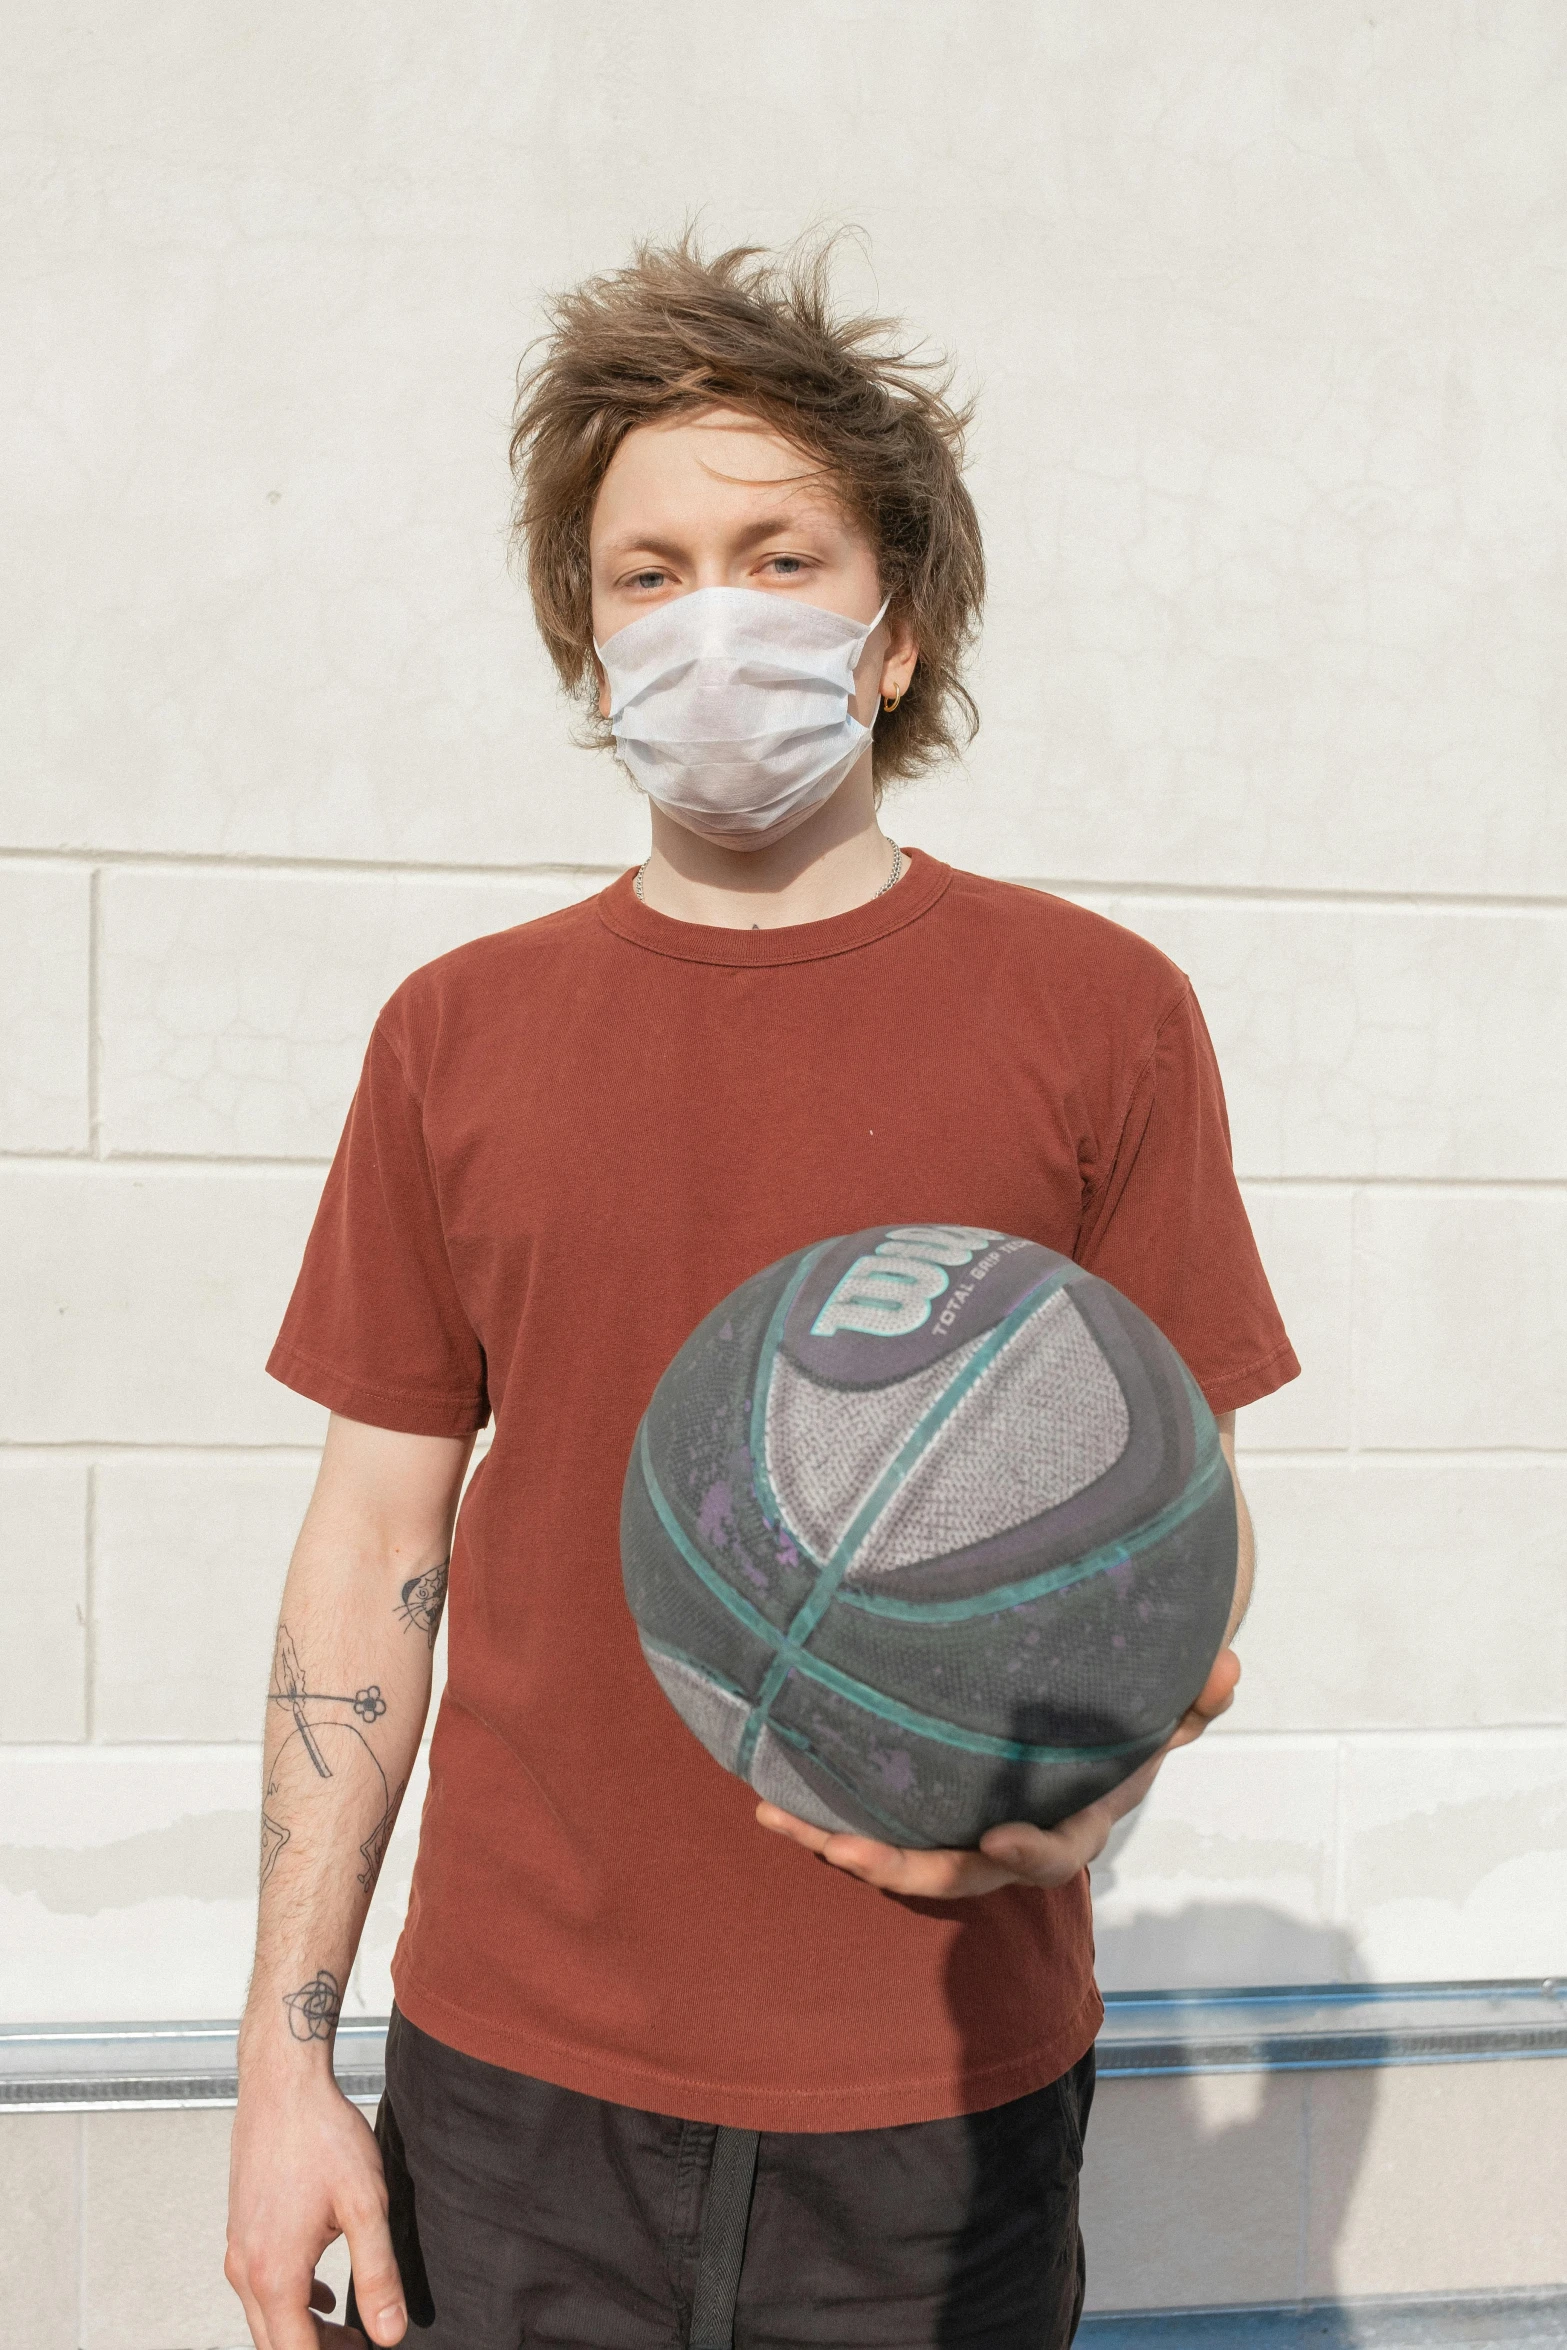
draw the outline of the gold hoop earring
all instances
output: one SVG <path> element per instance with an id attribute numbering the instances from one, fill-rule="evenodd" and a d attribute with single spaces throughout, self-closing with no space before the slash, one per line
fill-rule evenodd
<path id="1" fill-rule="evenodd" d="M 882 693 L 881 700 L 883 710 L 888 713 L 895 711 L 903 697 L 903 689 L 896 689 L 890 694 Z"/>

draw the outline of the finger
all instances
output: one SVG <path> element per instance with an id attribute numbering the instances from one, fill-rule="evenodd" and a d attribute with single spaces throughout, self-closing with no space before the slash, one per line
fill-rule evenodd
<path id="1" fill-rule="evenodd" d="M 229 2281 L 240 2302 L 255 2350 L 273 2350 L 271 2335 L 260 2307 L 254 2295 L 230 2275 Z"/>
<path id="2" fill-rule="evenodd" d="M 830 1832 L 789 1813 L 770 1803 L 764 1802 L 757 1806 L 755 1817 L 759 1825 L 794 1842 L 819 1855 L 828 1841 Z"/>
<path id="3" fill-rule="evenodd" d="M 905 1897 L 933 1900 L 963 1899 L 991 1891 L 1008 1880 L 1007 1868 L 977 1851 L 965 1849 L 915 1849 L 895 1847 L 845 1833 L 829 1838 L 821 1856 L 831 1865 L 882 1891 Z"/>
<path id="4" fill-rule="evenodd" d="M 1104 1795 L 1049 1829 L 1018 1822 L 1000 1824 L 982 1835 L 980 1850 L 1027 1882 L 1048 1888 L 1064 1884 L 1099 1857 L 1114 1826 L 1145 1798 L 1167 1754 L 1168 1745 Z"/>
<path id="5" fill-rule="evenodd" d="M 1116 1816 L 1109 1798 L 1102 1798 L 1047 1830 L 1028 1823 L 1005 1823 L 984 1833 L 979 1847 L 985 1856 L 1008 1869 L 1014 1876 L 1037 1886 L 1051 1888 L 1068 1883 L 1102 1851 Z"/>
<path id="6" fill-rule="evenodd" d="M 318 2318 L 316 2324 L 317 2340 L 321 2350 L 371 2350 L 364 2335 L 355 2327 L 320 2323 Z M 311 2283 L 310 2306 L 313 2312 L 329 2313 L 336 2307 L 336 2294 L 324 2281 L 318 2278 Z"/>
<path id="7" fill-rule="evenodd" d="M 1202 1689 L 1194 1701 L 1195 1709 L 1211 1716 L 1228 1709 L 1232 1702 L 1242 1674 L 1241 1660 L 1233 1649 L 1225 1648 L 1216 1657 Z"/>
<path id="8" fill-rule="evenodd" d="M 1104 1797 L 1095 1809 L 1101 1811 L 1111 1829 L 1143 1802 L 1150 1791 L 1173 1745 L 1171 1740 Z"/>
<path id="9" fill-rule="evenodd" d="M 384 2211 L 375 2206 L 345 2221 L 344 2232 L 348 2240 L 360 2326 L 372 2344 L 391 2346 L 401 2342 L 408 2326 L 401 2282 Z"/>
<path id="10" fill-rule="evenodd" d="M 760 1825 L 789 1838 L 836 1868 L 882 1890 L 933 1899 L 957 1898 L 992 1888 L 1005 1880 L 1005 1872 L 980 1864 L 974 1852 L 910 1850 L 841 1832 L 826 1831 L 764 1802 L 755 1813 Z"/>
<path id="11" fill-rule="evenodd" d="M 262 2279 L 254 2297 L 242 2294 L 257 2350 L 319 2350 L 320 2335 L 315 2318 L 308 2313 L 308 2290 L 303 2281 L 286 2286 Z"/>
<path id="12" fill-rule="evenodd" d="M 256 2350 L 319 2350 L 320 2336 L 315 2318 L 308 2313 L 312 2281 L 307 2272 L 290 2274 L 274 2267 L 265 2252 L 242 2261 L 232 2251 L 225 2265 L 225 2275 L 240 2299 Z"/>
<path id="13" fill-rule="evenodd" d="M 1207 1727 L 1231 1707 L 1241 1674 L 1240 1660 L 1232 1650 L 1223 1650 L 1217 1657 L 1202 1689 L 1186 1712 L 1169 1742 L 1171 1748 L 1187 1744 L 1204 1733 Z"/>

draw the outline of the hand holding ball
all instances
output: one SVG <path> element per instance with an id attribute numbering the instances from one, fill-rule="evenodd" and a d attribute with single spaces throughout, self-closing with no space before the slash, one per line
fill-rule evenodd
<path id="1" fill-rule="evenodd" d="M 900 1846 L 967 1847 L 1003 1821 L 1051 1826 L 1127 1780 L 1164 1746 L 1206 1682 L 1227 1626 L 1237 1558 L 1234 1491 L 1210 1410 L 1163 1334 L 1114 1289 L 1041 1245 L 980 1227 L 926 1224 L 874 1228 L 799 1252 L 742 1283 L 692 1334 L 658 1384 L 634 1445 L 623 1498 L 622 1555 L 627 1593 L 650 1667 L 689 1726 L 722 1764 L 787 1813 Z"/>

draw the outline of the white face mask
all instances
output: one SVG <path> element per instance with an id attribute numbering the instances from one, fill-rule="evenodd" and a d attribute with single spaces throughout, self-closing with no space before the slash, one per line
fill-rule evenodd
<path id="1" fill-rule="evenodd" d="M 856 663 L 891 599 L 865 624 L 785 596 L 757 590 L 714 587 L 680 595 L 617 631 L 598 651 L 612 697 L 609 720 L 621 757 L 646 794 L 693 832 L 757 848 L 784 836 L 837 789 L 872 736 L 849 709 Z"/>

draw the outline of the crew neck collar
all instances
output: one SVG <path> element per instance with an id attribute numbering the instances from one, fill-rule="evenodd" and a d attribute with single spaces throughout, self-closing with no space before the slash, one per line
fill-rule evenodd
<path id="1" fill-rule="evenodd" d="M 634 893 L 635 868 L 627 871 L 600 894 L 596 905 L 609 930 L 633 944 L 682 961 L 752 967 L 778 966 L 820 959 L 855 950 L 899 930 L 926 912 L 944 892 L 951 878 L 951 868 L 921 852 L 905 847 L 906 869 L 893 888 L 844 913 L 816 921 L 770 929 L 726 928 L 686 922 L 649 909 Z"/>

